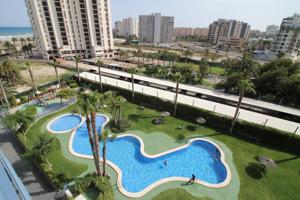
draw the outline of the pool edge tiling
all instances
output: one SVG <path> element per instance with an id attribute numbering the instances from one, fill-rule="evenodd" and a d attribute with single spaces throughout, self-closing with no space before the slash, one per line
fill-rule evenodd
<path id="1" fill-rule="evenodd" d="M 207 182 L 196 179 L 195 183 L 211 188 L 222 188 L 227 186 L 231 181 L 232 176 L 231 171 L 225 159 L 225 155 L 221 148 L 215 143 L 207 139 L 200 138 L 190 139 L 186 144 L 181 146 L 158 154 L 152 155 L 147 154 L 144 149 L 144 142 L 139 136 L 131 134 L 124 134 L 126 135 L 121 135 L 116 138 L 131 137 L 137 139 L 140 143 L 140 151 L 143 156 L 149 158 L 157 158 L 189 147 L 193 142 L 198 141 L 206 142 L 212 145 L 218 149 L 221 155 L 220 160 L 224 166 L 226 170 L 227 174 L 226 178 L 223 182 L 215 184 L 207 183 Z M 141 191 L 139 192 L 129 192 L 123 187 L 122 183 L 122 179 L 123 175 L 121 169 L 115 164 L 107 159 L 107 164 L 112 167 L 117 174 L 117 183 L 118 189 L 121 193 L 127 197 L 132 198 L 138 198 L 143 196 L 149 192 L 153 189 L 165 183 L 178 181 L 181 182 L 185 182 L 189 181 L 189 178 L 179 177 L 171 177 L 162 179 L 153 183 Z M 71 154 L 77 157 L 87 159 L 93 159 L 93 156 L 86 155 L 75 152 L 73 148 L 73 143 L 75 135 L 77 130 L 74 130 L 71 135 L 68 145 L 68 149 Z M 103 116 L 106 118 L 106 122 L 103 124 L 102 128 L 108 123 L 109 119 L 106 115 L 99 114 L 99 116 Z M 102 158 L 101 161 L 102 163 Z"/>
<path id="2" fill-rule="evenodd" d="M 61 115 L 53 119 L 47 124 L 46 128 L 49 133 L 56 134 L 62 134 L 70 132 L 74 130 L 76 130 L 82 125 L 84 125 L 82 124 L 86 122 L 85 121 L 84 117 L 78 114 L 74 114 L 68 113 L 70 114 Z M 76 116 L 80 118 L 81 120 L 79 124 L 73 128 L 67 130 L 61 131 L 56 131 L 51 129 L 51 125 L 56 121 L 60 119 L 61 118 L 66 117 L 69 116 Z"/>

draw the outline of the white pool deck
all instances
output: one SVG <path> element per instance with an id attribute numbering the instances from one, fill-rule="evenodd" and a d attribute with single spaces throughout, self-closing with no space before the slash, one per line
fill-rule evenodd
<path id="1" fill-rule="evenodd" d="M 290 121 L 267 115 L 251 111 L 240 109 L 239 119 L 250 122 L 258 124 L 263 125 L 292 133 L 297 133 L 295 134 L 300 135 L 300 123 Z M 185 95 L 179 94 L 178 97 L 178 102 L 184 104 L 189 105 L 206 110 L 215 112 L 216 113 L 231 117 L 233 117 L 236 109 L 235 107 L 202 99 L 197 98 Z M 174 101 L 175 97 L 175 93 L 139 84 L 134 84 L 135 91 L 148 95 L 155 96 L 167 100 Z M 131 83 L 117 79 L 108 77 L 102 76 L 102 83 L 110 85 L 129 90 L 131 90 Z M 96 74 L 84 72 L 80 74 L 81 79 L 82 78 L 92 82 L 99 82 L 99 76 Z M 288 110 L 285 111 L 291 110 L 298 115 L 298 110 L 296 109 L 283 107 Z M 116 75 L 120 73 L 125 73 L 120 71 L 109 70 L 109 72 L 113 71 Z M 165 80 L 164 83 L 168 82 L 173 88 L 176 84 Z M 105 72 L 109 69 L 102 69 L 102 72 Z M 147 81 L 148 77 L 143 80 Z M 263 103 L 269 104 L 270 103 L 262 102 Z M 136 78 L 139 75 L 135 75 Z M 232 94 L 227 96 L 233 96 Z M 253 101 L 258 101 L 256 100 L 250 100 Z M 126 73 L 124 74 L 131 75 Z M 275 109 L 275 107 L 272 108 Z"/>

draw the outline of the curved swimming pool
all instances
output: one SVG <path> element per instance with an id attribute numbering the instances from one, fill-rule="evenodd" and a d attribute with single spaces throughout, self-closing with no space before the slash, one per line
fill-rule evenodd
<path id="1" fill-rule="evenodd" d="M 73 114 L 69 114 L 67 115 L 61 116 L 53 120 L 48 124 L 47 128 L 49 132 L 58 133 L 63 133 L 71 131 L 73 129 L 78 127 L 82 122 L 83 121 L 81 116 L 79 115 Z"/>
<path id="2" fill-rule="evenodd" d="M 124 191 L 128 194 L 137 194 L 148 190 L 156 186 L 162 180 L 171 181 L 175 178 L 180 178 L 187 180 L 194 174 L 201 184 L 212 185 L 218 185 L 227 181 L 228 175 L 227 169 L 221 158 L 222 156 L 218 148 L 212 143 L 205 140 L 195 139 L 183 147 L 166 152 L 156 156 L 150 156 L 145 153 L 143 149 L 143 141 L 134 135 L 125 135 L 117 138 L 112 141 L 110 139 L 107 143 L 107 156 L 108 164 L 112 165 L 121 177 L 121 192 Z M 85 123 L 74 133 L 70 144 L 72 149 L 77 155 L 85 157 L 87 156 L 92 157 L 92 153 Z M 99 115 L 97 118 L 97 127 L 101 127 L 106 121 L 106 117 Z M 102 149 L 102 143 L 100 143 L 100 149 Z M 167 160 L 167 166 L 163 164 Z M 99 152 L 102 158 L 102 151 Z"/>

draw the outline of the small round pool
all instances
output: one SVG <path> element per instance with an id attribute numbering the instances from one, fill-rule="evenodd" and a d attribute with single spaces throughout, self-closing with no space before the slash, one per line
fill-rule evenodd
<path id="1" fill-rule="evenodd" d="M 83 120 L 81 116 L 79 115 L 73 114 L 69 114 L 67 115 L 61 116 L 53 120 L 48 124 L 47 128 L 49 132 L 56 133 L 64 133 L 69 132 L 73 129 L 78 127 L 82 122 Z"/>

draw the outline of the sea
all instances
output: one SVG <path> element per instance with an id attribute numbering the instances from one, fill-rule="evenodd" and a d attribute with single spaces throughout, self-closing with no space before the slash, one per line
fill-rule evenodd
<path id="1" fill-rule="evenodd" d="M 0 40 L 9 40 L 14 37 L 18 38 L 22 38 L 32 37 L 33 35 L 32 28 L 30 27 L 0 27 Z"/>

